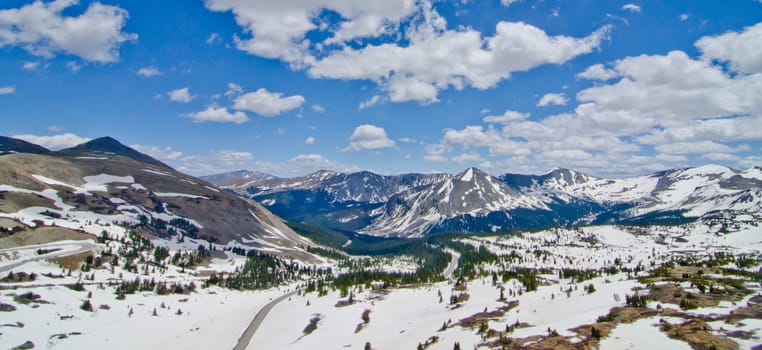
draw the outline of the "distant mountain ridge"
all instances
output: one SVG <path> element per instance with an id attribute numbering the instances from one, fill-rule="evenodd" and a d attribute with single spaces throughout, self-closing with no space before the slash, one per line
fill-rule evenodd
<path id="1" fill-rule="evenodd" d="M 220 174 L 199 177 L 200 179 L 223 186 L 244 186 L 248 183 L 255 182 L 277 178 L 274 176 L 263 172 L 243 170 L 234 171 Z"/>
<path id="2" fill-rule="evenodd" d="M 614 180 L 597 178 L 571 169 L 556 168 L 540 175 L 506 174 L 496 177 L 472 167 L 458 174 L 409 174 L 388 176 L 365 172 L 346 174 L 323 170 L 306 176 L 288 179 L 274 178 L 223 187 L 257 200 L 276 213 L 290 220 L 379 236 L 417 236 L 446 231 L 473 232 L 506 230 L 513 228 L 543 228 L 555 226 L 607 223 L 658 223 L 687 221 L 715 212 L 757 212 L 762 210 L 762 170 L 757 167 L 742 171 L 722 166 L 708 165 L 699 167 L 668 170 L 646 175 Z"/>

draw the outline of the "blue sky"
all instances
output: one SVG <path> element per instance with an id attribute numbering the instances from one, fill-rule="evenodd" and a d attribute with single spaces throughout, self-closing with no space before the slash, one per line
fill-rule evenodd
<path id="1" fill-rule="evenodd" d="M 23 138 L 57 150 L 106 134 L 196 176 L 244 168 L 285 176 L 301 175 L 324 168 L 341 171 L 368 170 L 383 173 L 446 171 L 455 173 L 473 165 L 491 173 L 538 173 L 557 165 L 605 177 L 619 177 L 675 167 L 714 163 L 740 168 L 762 165 L 762 1 L 608 1 L 574 0 L 430 1 L 392 0 L 380 2 L 310 0 L 284 1 L 214 0 L 112 1 L 35 1 L 3 0 L 0 11 L 0 134 Z"/>

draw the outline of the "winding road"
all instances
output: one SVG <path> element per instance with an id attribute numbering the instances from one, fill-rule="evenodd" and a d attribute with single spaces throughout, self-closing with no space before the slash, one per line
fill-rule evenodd
<path id="1" fill-rule="evenodd" d="M 232 350 L 246 350 L 258 328 L 259 328 L 271 310 L 279 303 L 291 297 L 299 292 L 299 290 L 295 290 L 287 293 L 271 301 L 259 310 L 246 329 Z M 444 250 L 453 257 L 442 275 L 447 279 L 451 279 L 455 270 L 457 269 L 460 254 L 456 251 L 449 249 Z"/>
<path id="2" fill-rule="evenodd" d="M 289 292 L 271 301 L 259 310 L 259 311 L 252 320 L 232 350 L 246 350 L 255 333 L 269 313 L 277 304 L 298 293 L 299 289 Z"/>
<path id="3" fill-rule="evenodd" d="M 5 260 L 4 257 L 0 257 L 0 273 L 4 273 L 12 270 L 17 267 L 30 262 L 67 256 L 95 250 L 103 248 L 93 241 L 88 239 L 79 241 L 69 240 L 43 244 L 32 245 L 6 249 L 0 249 L 0 256 L 15 253 L 21 253 L 25 255 L 18 259 L 14 260 Z M 42 255 L 35 255 L 38 249 L 48 250 L 59 249 Z"/>
<path id="4" fill-rule="evenodd" d="M 458 266 L 458 262 L 461 254 L 454 250 L 450 249 L 444 249 L 444 251 L 448 253 L 453 257 L 444 272 L 443 275 L 445 279 L 452 279 L 454 271 L 456 270 Z"/>

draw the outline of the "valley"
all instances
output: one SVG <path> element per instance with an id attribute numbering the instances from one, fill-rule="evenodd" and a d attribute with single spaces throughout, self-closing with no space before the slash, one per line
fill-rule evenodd
<path id="1" fill-rule="evenodd" d="M 345 187 L 357 176 L 323 172 L 317 181 L 288 180 L 267 190 L 246 183 L 247 192 L 265 191 L 264 206 L 212 184 L 134 154 L 116 141 L 107 139 L 57 154 L 11 153 L 0 157 L 0 312 L 0 342 L 3 348 L 173 348 L 308 349 L 325 346 L 352 349 L 617 349 L 632 348 L 755 349 L 762 338 L 762 240 L 758 168 L 742 171 L 715 167 L 684 169 L 619 181 L 594 179 L 577 173 L 552 171 L 542 177 L 495 177 L 471 168 L 457 175 L 378 177 L 364 172 L 356 186 Z M 434 194 L 439 217 L 464 215 L 458 208 L 496 228 L 480 230 L 420 231 L 407 235 L 345 230 L 315 225 L 311 220 L 285 221 L 267 210 L 269 200 L 279 201 L 303 190 L 336 199 L 329 203 L 312 203 L 317 207 L 370 212 L 386 208 L 368 227 L 386 222 L 383 215 L 400 212 L 400 222 L 424 222 L 405 217 L 420 205 L 399 211 L 400 203 L 426 203 Z M 577 203 L 586 199 L 593 216 L 577 224 L 499 227 L 492 212 L 515 213 L 515 208 L 550 209 L 550 203 Z M 596 220 L 624 205 L 615 223 Z M 667 223 L 663 219 L 678 207 L 683 215 Z M 254 181 L 283 181 L 258 173 Z M 318 189 L 323 180 L 335 184 Z M 339 201 L 339 192 L 352 199 Z M 475 204 L 488 197 L 490 204 Z M 229 184 L 234 176 L 221 176 Z"/>

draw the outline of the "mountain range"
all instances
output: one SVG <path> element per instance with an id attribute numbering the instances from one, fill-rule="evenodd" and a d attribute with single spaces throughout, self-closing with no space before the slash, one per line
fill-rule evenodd
<path id="1" fill-rule="evenodd" d="M 225 191 L 206 181 L 184 174 L 153 158 L 124 145 L 110 137 L 99 138 L 74 147 L 58 151 L 50 151 L 42 147 L 8 137 L 0 137 L 0 220 L 5 228 L 16 227 L 22 230 L 32 230 L 42 226 L 64 228 L 99 235 L 115 224 L 128 226 L 156 238 L 204 244 L 211 242 L 222 245 L 256 248 L 277 254 L 309 260 L 315 257 L 301 249 L 312 243 L 294 232 L 281 219 L 254 201 Z"/>
<path id="2" fill-rule="evenodd" d="M 491 232 L 515 229 L 536 229 L 560 226 L 610 223 L 630 224 L 679 223 L 718 213 L 738 213 L 759 212 L 762 208 L 762 169 L 756 167 L 743 171 L 717 165 L 706 165 L 698 167 L 674 169 L 622 179 L 602 179 L 569 169 L 556 168 L 540 175 L 508 174 L 493 176 L 476 168 L 469 168 L 458 174 L 426 174 L 380 175 L 365 171 L 347 174 L 323 170 L 302 177 L 280 178 L 264 174 L 236 180 L 231 173 L 204 178 L 212 182 L 217 178 L 226 178 L 226 183 L 218 183 L 221 187 L 256 200 L 276 214 L 290 220 L 341 230 L 386 237 L 415 237 L 442 232 Z"/>

